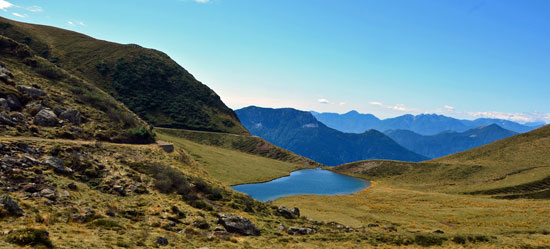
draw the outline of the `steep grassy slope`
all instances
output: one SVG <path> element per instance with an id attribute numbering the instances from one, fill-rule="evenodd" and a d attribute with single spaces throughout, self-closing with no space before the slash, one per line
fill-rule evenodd
<path id="1" fill-rule="evenodd" d="M 330 128 L 315 119 L 311 113 L 288 108 L 280 109 L 262 108 L 254 106 L 236 110 L 244 126 L 253 134 L 261 137 L 274 144 L 324 164 L 331 166 L 349 162 L 367 159 L 390 159 L 408 161 L 421 161 L 427 158 L 410 151 L 402 147 L 385 135 L 375 130 L 371 130 L 360 134 L 344 133 Z"/>
<path id="2" fill-rule="evenodd" d="M 384 132 L 385 134 L 404 147 L 412 151 L 430 158 L 436 158 L 463 151 L 490 143 L 511 136 L 516 135 L 517 133 L 504 129 L 497 125 L 493 124 L 488 126 L 483 126 L 468 130 L 464 132 L 444 132 L 430 136 L 425 136 L 406 130 L 391 130 Z"/>
<path id="3" fill-rule="evenodd" d="M 37 53 L 26 45 L 0 35 L 0 69 L 12 76 L 4 78 L 0 81 L 0 98 L 4 101 L 10 98 L 13 102 L 7 106 L 1 106 L 0 136 L 30 136 L 93 139 L 112 141 L 137 142 L 150 142 L 151 138 L 143 135 L 148 135 L 147 124 L 112 97 L 89 82 L 71 74 L 37 55 Z M 38 115 L 43 109 L 55 111 L 58 117 L 45 124 L 36 121 Z M 73 110 L 73 115 L 68 118 L 61 114 L 65 110 Z"/>
<path id="4" fill-rule="evenodd" d="M 146 121 L 156 126 L 239 133 L 247 133 L 238 120 L 234 112 L 226 106 L 214 92 L 197 80 L 188 72 L 163 53 L 152 49 L 146 49 L 136 45 L 124 45 L 99 40 L 77 33 L 52 27 L 22 23 L 0 18 L 0 34 L 26 44 L 39 55 L 71 73 L 99 87 L 120 101 Z"/>

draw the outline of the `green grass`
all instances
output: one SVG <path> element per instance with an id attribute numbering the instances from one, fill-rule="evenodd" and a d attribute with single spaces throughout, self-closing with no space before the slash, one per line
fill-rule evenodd
<path id="1" fill-rule="evenodd" d="M 256 155 L 215 146 L 201 144 L 182 138 L 169 135 L 160 130 L 156 130 L 158 140 L 173 142 L 175 146 L 183 149 L 188 152 L 195 161 L 202 167 L 214 178 L 227 185 L 233 185 L 256 182 L 263 182 L 287 175 L 291 172 L 296 170 L 314 167 L 307 164 L 292 163 L 268 158 Z"/>

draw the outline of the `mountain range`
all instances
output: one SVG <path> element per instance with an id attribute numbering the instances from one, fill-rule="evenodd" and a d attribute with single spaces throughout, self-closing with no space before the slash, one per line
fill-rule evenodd
<path id="1" fill-rule="evenodd" d="M 463 151 L 480 146 L 518 134 L 515 132 L 507 130 L 495 124 L 492 124 L 488 126 L 482 126 L 462 132 L 449 131 L 429 136 L 421 135 L 409 130 L 389 130 L 384 132 L 385 134 L 404 147 L 412 151 L 430 158 L 436 158 Z"/>
<path id="2" fill-rule="evenodd" d="M 332 113 L 321 113 L 312 111 L 311 113 L 321 122 L 330 127 L 343 132 L 354 133 L 361 133 L 370 129 L 375 129 L 380 131 L 395 130 L 409 130 L 422 135 L 433 135 L 447 131 L 463 132 L 476 127 L 496 124 L 505 129 L 519 133 L 523 133 L 545 125 L 541 123 L 529 123 L 524 125 L 511 121 L 500 119 L 496 119 L 482 118 L 474 120 L 462 120 L 442 115 L 432 114 L 427 114 L 413 115 L 409 114 L 387 119 L 380 119 L 371 114 L 361 114 L 354 110 L 344 114 Z"/>
<path id="3" fill-rule="evenodd" d="M 236 111 L 241 122 L 252 134 L 260 137 L 276 145 L 324 164 L 332 166 L 354 161 L 369 159 L 385 159 L 409 161 L 420 161 L 428 159 L 401 146 L 384 134 L 375 130 L 370 130 L 360 134 L 344 133 L 328 127 L 316 119 L 311 113 L 288 108 L 276 109 L 251 106 Z"/>

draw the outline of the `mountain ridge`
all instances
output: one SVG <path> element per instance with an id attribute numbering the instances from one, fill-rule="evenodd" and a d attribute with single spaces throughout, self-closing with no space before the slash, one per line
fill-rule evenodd
<path id="1" fill-rule="evenodd" d="M 407 150 L 379 131 L 370 130 L 360 134 L 344 133 L 328 127 L 316 119 L 311 113 L 290 108 L 282 108 L 278 109 L 249 106 L 235 111 L 243 125 L 253 134 L 261 137 L 274 144 L 324 164 L 329 165 L 335 165 L 368 158 L 420 161 L 427 159 L 427 158 Z"/>
<path id="2" fill-rule="evenodd" d="M 480 126 L 486 126 L 492 124 L 497 124 L 505 129 L 520 133 L 526 132 L 541 127 L 541 123 L 529 123 L 530 126 L 517 123 L 512 121 L 500 119 L 480 118 L 473 120 L 467 120 L 459 119 L 437 114 L 421 114 L 417 115 L 407 114 L 393 118 L 379 119 L 375 116 L 371 114 L 362 114 L 355 111 L 351 111 L 344 114 L 332 113 L 322 113 L 311 111 L 316 118 L 330 127 L 344 132 L 359 133 L 369 129 L 374 129 L 382 131 L 393 130 L 410 130 L 422 135 L 435 135 L 441 132 L 448 131 L 453 131 L 462 132 Z M 354 115 L 349 115 L 350 112 Z"/>

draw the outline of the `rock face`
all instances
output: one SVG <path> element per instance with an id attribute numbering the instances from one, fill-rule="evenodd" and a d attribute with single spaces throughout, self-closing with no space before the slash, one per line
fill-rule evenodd
<path id="1" fill-rule="evenodd" d="M 67 121 L 76 125 L 80 125 L 81 123 L 81 115 L 79 111 L 74 109 L 69 109 L 71 110 L 66 110 L 60 113 L 59 116 L 60 119 Z"/>
<path id="2" fill-rule="evenodd" d="M 36 99 L 46 95 L 47 94 L 43 91 L 37 88 L 29 86 L 23 85 L 19 85 L 16 87 L 19 92 L 29 95 L 31 98 Z"/>
<path id="3" fill-rule="evenodd" d="M 232 214 L 218 214 L 218 223 L 222 225 L 228 232 L 233 233 L 238 233 L 242 235 L 253 236 L 260 236 L 260 230 L 249 220 L 247 218 Z"/>
<path id="4" fill-rule="evenodd" d="M 314 229 L 310 228 L 290 227 L 287 231 L 288 234 L 293 235 L 305 235 L 312 234 L 316 232 Z"/>
<path id="5" fill-rule="evenodd" d="M 53 112 L 49 109 L 44 109 L 39 112 L 38 112 L 34 118 L 34 119 L 33 123 L 40 126 L 50 126 L 48 127 L 56 126 L 58 125 L 58 121 L 57 121 L 55 113 Z"/>
<path id="6" fill-rule="evenodd" d="M 290 219 L 294 219 L 300 217 L 300 212 L 298 208 L 288 208 L 283 206 L 279 206 L 281 207 L 278 207 L 277 212 L 284 217 Z"/>
<path id="7" fill-rule="evenodd" d="M 4 213 L 11 216 L 21 216 L 25 213 L 24 212 L 18 205 L 15 201 L 8 196 L 4 196 L 0 198 L 0 217 L 1 217 L 3 213 Z"/>
<path id="8" fill-rule="evenodd" d="M 54 172 L 62 174 L 68 174 L 72 172 L 73 171 L 69 168 L 65 167 L 63 161 L 60 159 L 55 157 L 49 156 L 51 157 L 47 157 L 42 163 L 54 169 Z"/>

